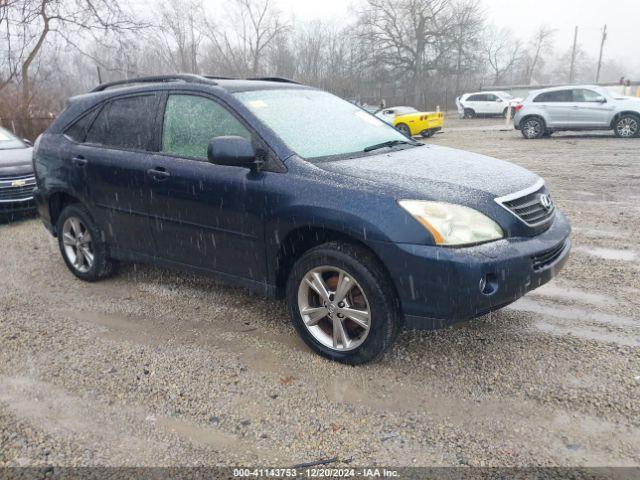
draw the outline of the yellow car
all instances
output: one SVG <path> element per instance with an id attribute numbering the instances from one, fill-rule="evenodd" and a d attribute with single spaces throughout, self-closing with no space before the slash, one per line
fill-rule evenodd
<path id="1" fill-rule="evenodd" d="M 375 114 L 380 118 L 408 136 L 415 136 L 420 135 L 425 138 L 429 137 L 442 129 L 444 121 L 444 114 L 441 112 L 419 112 L 414 108 L 401 106 L 382 109 Z"/>

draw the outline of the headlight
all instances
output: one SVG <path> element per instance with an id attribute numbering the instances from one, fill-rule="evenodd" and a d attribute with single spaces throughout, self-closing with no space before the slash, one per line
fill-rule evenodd
<path id="1" fill-rule="evenodd" d="M 471 208 L 459 205 L 437 202 L 413 200 L 399 200 L 400 206 L 410 214 L 432 234 L 436 244 L 441 245 L 457 246 L 481 243 L 503 238 L 504 234 L 500 226 L 495 222 L 483 214 Z"/>

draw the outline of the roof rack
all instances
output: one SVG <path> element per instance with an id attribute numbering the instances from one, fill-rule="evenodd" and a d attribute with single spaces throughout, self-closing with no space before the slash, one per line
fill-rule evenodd
<path id="1" fill-rule="evenodd" d="M 143 77 L 134 78 L 104 83 L 99 85 L 90 91 L 90 93 L 100 92 L 112 87 L 123 85 L 146 83 L 159 83 L 180 81 L 188 83 L 206 83 L 216 85 L 216 83 L 211 76 L 211 78 L 203 76 L 191 74 L 179 74 L 175 75 L 163 75 Z"/>
<path id="2" fill-rule="evenodd" d="M 264 81 L 278 82 L 287 83 L 298 84 L 300 83 L 293 80 L 287 78 L 274 76 L 275 77 L 255 77 L 247 78 L 247 80 Z"/>

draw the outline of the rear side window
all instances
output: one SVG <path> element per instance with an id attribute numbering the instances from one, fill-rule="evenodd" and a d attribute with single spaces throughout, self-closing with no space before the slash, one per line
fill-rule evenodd
<path id="1" fill-rule="evenodd" d="M 251 134 L 227 109 L 211 99 L 193 95 L 175 94 L 169 96 L 165 110 L 162 143 L 162 151 L 180 156 L 203 158 L 207 157 L 208 144 L 211 139 L 218 136 L 241 136 L 251 141 Z"/>
<path id="2" fill-rule="evenodd" d="M 545 92 L 537 96 L 533 101 L 537 103 L 546 102 L 554 103 L 553 102 L 573 102 L 572 90 L 560 90 L 556 91 Z"/>
<path id="3" fill-rule="evenodd" d="M 475 94 L 477 95 L 472 95 L 466 100 L 469 101 L 486 101 L 486 95 L 482 94 Z"/>
<path id="4" fill-rule="evenodd" d="M 119 99 L 106 104 L 93 123 L 86 137 L 86 142 L 111 147 L 129 149 L 150 150 L 153 143 L 153 123 L 156 111 L 157 99 L 156 95 L 144 95 Z"/>

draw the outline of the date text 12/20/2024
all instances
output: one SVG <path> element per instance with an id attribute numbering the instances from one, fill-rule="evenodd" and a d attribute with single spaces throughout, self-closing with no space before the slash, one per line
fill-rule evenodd
<path id="1" fill-rule="evenodd" d="M 359 469 L 347 468 L 284 468 L 280 469 L 276 468 L 259 468 L 255 469 L 233 469 L 233 476 L 240 478 L 293 478 L 297 477 L 310 478 L 353 478 L 357 477 L 366 478 L 398 478 L 400 473 L 396 470 L 381 468 L 363 468 Z"/>

